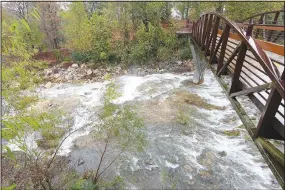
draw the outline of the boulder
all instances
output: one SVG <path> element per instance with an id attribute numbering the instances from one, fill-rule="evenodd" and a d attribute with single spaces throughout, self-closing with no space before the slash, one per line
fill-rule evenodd
<path id="1" fill-rule="evenodd" d="M 50 69 L 47 69 L 45 72 L 46 75 L 48 76 L 52 74 L 54 72 Z"/>
<path id="2" fill-rule="evenodd" d="M 45 88 L 51 88 L 52 84 L 53 83 L 49 82 L 45 85 Z"/>
<path id="3" fill-rule="evenodd" d="M 82 159 L 79 159 L 78 162 L 78 166 L 79 166 L 85 163 L 86 162 Z"/>
<path id="4" fill-rule="evenodd" d="M 182 61 L 176 61 L 176 63 L 180 66 L 182 63 Z"/>
<path id="5" fill-rule="evenodd" d="M 61 74 L 57 73 L 53 75 L 53 78 L 57 79 L 58 77 L 59 79 L 60 75 Z"/>
<path id="6" fill-rule="evenodd" d="M 90 69 L 88 69 L 86 74 L 89 75 L 90 75 L 94 72 Z"/>
<path id="7" fill-rule="evenodd" d="M 79 67 L 78 64 L 72 64 L 73 69 L 74 68 L 78 68 Z"/>

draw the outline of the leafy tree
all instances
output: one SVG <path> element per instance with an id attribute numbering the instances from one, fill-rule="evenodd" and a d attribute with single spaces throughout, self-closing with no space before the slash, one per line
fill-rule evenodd
<path id="1" fill-rule="evenodd" d="M 100 155 L 100 160 L 96 170 L 93 174 L 92 179 L 93 183 L 97 184 L 99 180 L 106 171 L 121 155 L 123 153 L 127 151 L 142 151 L 146 144 L 145 133 L 145 128 L 142 119 L 134 112 L 132 107 L 125 105 L 121 106 L 113 104 L 112 101 L 120 95 L 116 92 L 116 88 L 115 83 L 111 82 L 105 93 L 103 110 L 100 116 L 101 120 L 100 124 L 96 125 L 94 129 L 93 135 L 96 140 L 101 140 L 104 144 L 102 148 L 97 147 L 99 148 L 95 151 Z M 114 155 L 112 159 L 109 163 L 105 163 L 106 155 L 111 153 L 112 151 Z"/>
<path id="2" fill-rule="evenodd" d="M 8 57 L 18 57 L 22 59 L 27 59 L 33 54 L 38 51 L 38 49 L 42 44 L 42 35 L 38 28 L 40 18 L 36 8 L 29 12 L 29 19 L 24 18 L 18 19 L 8 14 L 4 8 L 2 16 L 3 25 L 2 30 L 2 40 L 3 56 Z"/>
<path id="3" fill-rule="evenodd" d="M 224 2 L 225 6 L 225 14 L 229 19 L 237 21 L 241 20 L 254 15 L 257 14 L 264 12 L 275 10 L 281 10 L 284 5 L 284 3 L 282 2 Z"/>
<path id="4" fill-rule="evenodd" d="M 74 2 L 70 4 L 69 9 L 68 11 L 62 12 L 63 23 L 63 27 L 65 36 L 67 42 L 67 46 L 71 48 L 73 50 L 81 52 L 87 52 L 91 50 L 92 48 L 92 37 L 91 24 L 88 18 L 88 16 L 85 10 L 84 5 L 82 2 Z"/>
<path id="5" fill-rule="evenodd" d="M 47 44 L 49 48 L 56 49 L 60 48 L 59 47 L 59 36 L 60 22 L 60 18 L 58 14 L 59 10 L 59 5 L 55 2 L 38 2 L 37 5 L 38 8 L 41 16 L 41 29 L 45 35 L 46 43 Z"/>

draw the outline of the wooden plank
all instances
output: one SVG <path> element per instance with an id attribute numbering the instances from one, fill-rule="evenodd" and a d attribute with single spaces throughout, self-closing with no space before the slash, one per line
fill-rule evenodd
<path id="1" fill-rule="evenodd" d="M 238 34 L 230 33 L 229 36 L 229 38 L 239 41 L 241 40 L 241 39 Z M 223 32 L 224 31 L 219 29 L 218 31 L 218 35 L 219 33 L 221 35 Z"/>
<path id="2" fill-rule="evenodd" d="M 231 99 L 232 98 L 237 96 L 246 95 L 257 92 L 261 92 L 260 91 L 272 88 L 272 83 L 269 83 L 265 84 L 258 86 L 250 88 L 249 88 L 245 90 L 230 94 Z"/>
<path id="3" fill-rule="evenodd" d="M 277 44 L 269 42 L 268 42 L 261 40 L 255 39 L 255 42 L 263 49 L 279 55 L 284 56 L 284 46 Z"/>

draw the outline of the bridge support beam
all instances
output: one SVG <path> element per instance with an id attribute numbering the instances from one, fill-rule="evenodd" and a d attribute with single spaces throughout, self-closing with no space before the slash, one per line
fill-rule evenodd
<path id="1" fill-rule="evenodd" d="M 284 137 L 283 135 L 283 137 L 274 129 L 273 124 L 273 120 L 275 119 L 275 115 L 279 106 L 281 102 L 282 98 L 277 89 L 275 88 L 274 87 L 271 91 L 266 104 L 264 112 L 263 112 L 258 124 L 257 129 L 255 136 L 255 138 L 259 137 L 264 137 L 270 139 L 278 139 L 282 140 Z M 284 130 L 283 128 L 283 132 L 284 134 Z"/>

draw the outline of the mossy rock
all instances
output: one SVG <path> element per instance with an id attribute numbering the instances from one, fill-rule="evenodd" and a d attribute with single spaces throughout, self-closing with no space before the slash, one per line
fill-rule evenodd
<path id="1" fill-rule="evenodd" d="M 240 136 L 240 131 L 238 130 L 229 130 L 227 131 L 223 131 L 223 135 L 224 134 L 228 136 Z"/>
<path id="2" fill-rule="evenodd" d="M 226 107 L 222 107 L 207 103 L 206 100 L 205 100 L 198 95 L 197 94 L 193 94 L 189 92 L 185 91 L 177 91 L 179 92 L 175 92 L 176 98 L 176 100 L 180 102 L 181 103 L 185 103 L 197 106 L 198 107 L 203 108 L 209 110 L 217 109 L 220 110 L 224 110 L 225 108 Z"/>
<path id="3" fill-rule="evenodd" d="M 199 176 L 204 177 L 208 177 L 212 175 L 213 173 L 213 171 L 211 170 L 205 170 L 203 169 L 199 171 L 198 174 Z"/>

